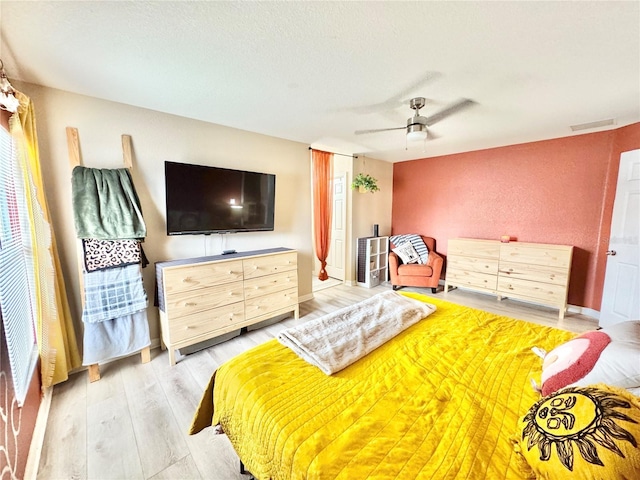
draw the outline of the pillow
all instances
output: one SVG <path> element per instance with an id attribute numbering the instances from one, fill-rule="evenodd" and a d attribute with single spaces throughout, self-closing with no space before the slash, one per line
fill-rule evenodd
<path id="1" fill-rule="evenodd" d="M 419 263 L 419 256 L 415 249 L 411 243 L 407 242 L 391 250 L 398 255 L 401 259 L 404 264 Z"/>
<path id="2" fill-rule="evenodd" d="M 640 399 L 625 390 L 602 384 L 585 387 L 568 387 L 543 398 L 533 405 L 518 423 L 518 436 L 512 438 L 515 450 L 526 473 L 540 479 L 591 479 L 624 480 L 640 478 Z"/>
<path id="3" fill-rule="evenodd" d="M 630 321 L 616 324 L 597 331 L 587 332 L 557 347 L 545 355 L 542 373 L 542 394 L 547 395 L 566 386 L 583 386 L 599 383 L 605 383 L 615 386 L 628 389 L 637 395 L 640 394 L 640 321 Z"/>
<path id="4" fill-rule="evenodd" d="M 419 260 L 418 263 L 423 264 L 428 264 L 428 256 L 429 252 L 427 247 L 420 235 L 416 234 L 404 234 L 400 235 L 395 235 L 390 237 L 390 242 L 395 245 L 399 246 L 409 241 L 412 244 L 419 256 Z"/>

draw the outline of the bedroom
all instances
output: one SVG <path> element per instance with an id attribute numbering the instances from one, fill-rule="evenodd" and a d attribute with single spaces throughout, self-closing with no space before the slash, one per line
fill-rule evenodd
<path id="1" fill-rule="evenodd" d="M 299 251 L 301 302 L 310 297 L 313 263 L 310 211 L 308 143 L 252 133 L 249 127 L 239 130 L 194 119 L 185 110 L 175 116 L 143 108 L 144 89 L 137 89 L 136 97 L 113 102 L 79 90 L 72 94 L 63 88 L 37 86 L 58 74 L 52 65 L 48 73 L 28 83 L 15 81 L 15 86 L 30 94 L 41 117 L 38 122 L 41 158 L 50 158 L 52 162 L 43 165 L 50 204 L 74 318 L 79 318 L 80 305 L 72 217 L 68 214 L 70 191 L 65 126 L 76 126 L 79 130 L 82 150 L 87 163 L 107 167 L 120 167 L 122 154 L 118 140 L 123 133 L 132 134 L 137 168 L 134 175 L 151 233 L 147 253 L 152 261 L 206 254 L 221 249 L 221 239 L 213 237 L 167 238 L 164 232 L 164 197 L 162 171 L 154 165 L 166 159 L 184 162 L 213 164 L 271 171 L 278 176 L 277 227 L 271 235 L 236 235 L 226 240 L 227 246 L 239 250 L 254 249 L 257 242 L 266 246 L 286 245 Z M 615 149 L 637 148 L 638 117 L 629 122 L 565 141 L 575 148 L 572 158 L 554 155 L 557 143 L 542 141 L 556 136 L 531 130 L 526 140 L 505 142 L 503 146 L 533 141 L 530 147 L 550 161 L 577 163 L 583 150 L 595 146 L 600 155 L 593 160 L 598 169 L 585 171 L 585 184 L 573 184 L 573 177 L 566 178 L 576 191 L 601 187 L 602 196 L 592 199 L 591 210 L 599 215 L 596 232 L 589 231 L 588 245 L 584 246 L 580 261 L 585 283 L 572 294 L 572 305 L 597 311 L 603 275 L 603 258 L 608 230 L 607 208 L 612 202 Z M 497 229 L 493 232 L 460 228 L 440 230 L 444 208 L 438 211 L 422 210 L 426 216 L 412 219 L 406 214 L 397 214 L 399 189 L 395 184 L 397 171 L 410 167 L 412 162 L 395 164 L 379 160 L 374 153 L 358 159 L 353 172 L 365 168 L 381 181 L 382 191 L 372 195 L 353 195 L 352 238 L 369 235 L 373 223 L 381 224 L 382 233 L 391 233 L 391 228 L 414 229 L 419 224 L 436 224 L 437 249 L 446 254 L 446 242 L 450 235 L 497 237 L 506 232 Z M 20 78 L 33 67 L 30 54 L 11 59 L 12 36 L 5 37 L 12 19 L 10 2 L 2 2 L 2 59 L 10 79 Z M 436 157 L 413 164 L 417 166 L 435 162 L 443 166 L 436 173 L 442 175 L 449 165 L 467 162 L 470 156 L 445 157 L 434 154 L 439 142 L 463 142 L 443 121 L 441 138 L 428 144 L 430 151 L 426 156 L 418 146 L 409 152 L 412 158 Z M 416 81 L 426 71 L 409 62 L 385 83 L 386 89 L 375 99 L 363 103 L 382 101 Z M 97 50 L 105 55 L 99 63 L 108 66 L 105 80 L 132 66 L 122 64 L 107 51 Z M 184 64 L 168 62 L 159 56 L 159 78 L 169 78 L 186 68 Z M 548 193 L 548 204 L 555 208 L 571 190 L 565 191 L 559 199 L 541 183 L 529 186 Z M 350 130 L 390 124 L 384 117 L 375 118 L 377 125 L 368 123 L 368 116 L 360 117 Z M 477 187 L 469 191 L 470 195 L 498 197 L 501 191 Z M 395 121 L 404 122 L 410 109 L 400 105 L 395 112 Z M 512 155 L 517 146 L 495 151 L 502 162 Z M 404 138 L 385 137 L 384 142 L 400 143 L 395 148 L 404 152 Z M 151 322 L 151 337 L 157 341 L 159 334 L 158 322 Z M 500 167 L 505 174 L 519 175 L 508 163 Z M 145 273 L 147 291 L 153 291 L 152 274 Z M 299 113 L 307 110 L 302 99 L 295 97 Z M 351 105 L 349 98 L 337 98 L 339 105 Z M 358 152 L 337 145 L 334 152 Z M 84 75 L 83 68 L 69 70 L 79 77 Z M 574 224 L 574 232 L 592 227 Z M 426 84 L 425 95 L 439 84 Z M 329 145 L 326 140 L 312 145 L 320 148 Z M 471 95 L 458 87 L 454 94 Z M 637 76 L 637 64 L 627 67 Z M 565 211 L 565 217 L 573 219 L 573 211 Z M 580 122 L 597 120 L 586 115 Z M 248 106 L 244 111 L 263 110 Z M 561 148 L 567 147 L 562 140 L 557 140 Z M 158 313 L 150 307 L 150 317 Z M 433 185 L 443 180 L 434 177 Z M 442 80 L 457 78 L 451 74 Z M 477 150 L 495 146 L 487 144 Z M 121 38 L 130 40 L 126 33 Z"/>

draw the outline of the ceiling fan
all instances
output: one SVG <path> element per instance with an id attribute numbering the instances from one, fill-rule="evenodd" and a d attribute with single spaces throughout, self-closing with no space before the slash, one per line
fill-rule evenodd
<path id="1" fill-rule="evenodd" d="M 436 138 L 428 128 L 436 123 L 453 114 L 476 103 L 472 100 L 468 99 L 462 99 L 455 102 L 428 117 L 421 116 L 419 110 L 425 106 L 426 101 L 424 97 L 416 97 L 409 100 L 409 106 L 416 112 L 413 116 L 407 119 L 406 126 L 378 129 L 360 130 L 354 131 L 355 135 L 374 133 L 385 131 L 406 129 L 406 136 L 408 141 L 421 140 L 425 140 L 428 138 Z"/>

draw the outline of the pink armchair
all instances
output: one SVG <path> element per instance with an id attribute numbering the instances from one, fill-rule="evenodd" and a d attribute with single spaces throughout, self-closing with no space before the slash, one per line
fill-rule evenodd
<path id="1" fill-rule="evenodd" d="M 421 236 L 429 251 L 428 264 L 403 264 L 400 258 L 393 252 L 389 252 L 389 271 L 393 291 L 405 286 L 424 287 L 431 287 L 432 293 L 436 293 L 443 266 L 443 259 L 435 250 L 435 238 Z M 394 248 L 393 243 L 390 247 Z"/>

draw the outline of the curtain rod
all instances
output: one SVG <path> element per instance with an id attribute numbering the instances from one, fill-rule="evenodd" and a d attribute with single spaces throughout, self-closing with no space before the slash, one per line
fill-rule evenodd
<path id="1" fill-rule="evenodd" d="M 346 156 L 344 157 L 358 158 L 358 155 L 350 155 L 338 153 L 331 152 L 326 152 L 328 153 L 332 153 L 333 155 Z M 323 151 L 325 150 L 320 150 L 312 148 L 313 147 L 307 147 L 309 148 L 309 150 Z"/>

